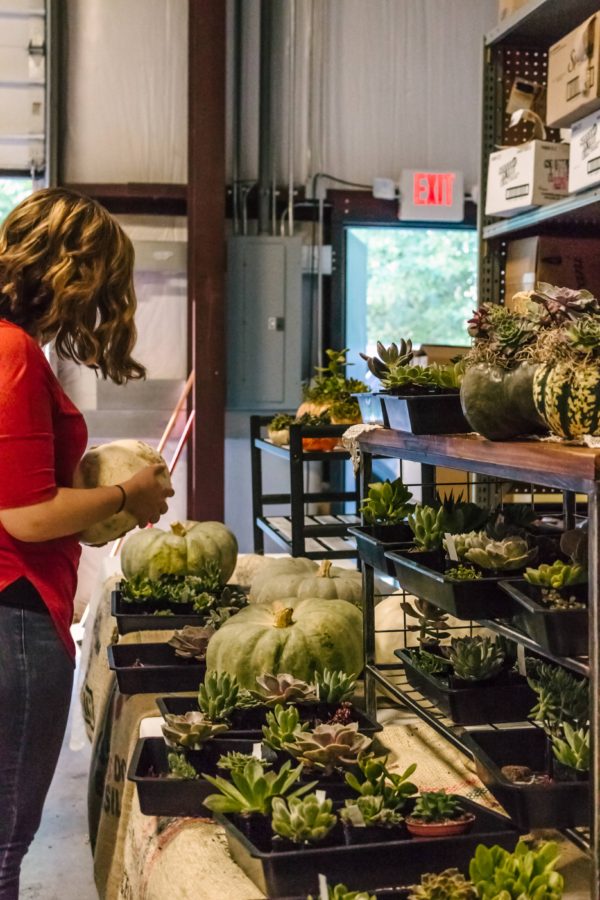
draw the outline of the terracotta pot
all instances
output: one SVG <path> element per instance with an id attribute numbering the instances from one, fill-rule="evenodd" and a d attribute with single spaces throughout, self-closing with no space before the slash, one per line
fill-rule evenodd
<path id="1" fill-rule="evenodd" d="M 313 451 L 328 452 L 333 451 L 340 441 L 340 437 L 312 438 L 303 438 L 302 439 L 303 450 L 309 452 Z"/>
<path id="2" fill-rule="evenodd" d="M 406 827 L 410 834 L 416 837 L 424 837 L 428 838 L 452 836 L 468 832 L 472 827 L 475 821 L 475 815 L 471 813 L 465 813 L 460 819 L 454 820 L 448 820 L 441 822 L 427 822 L 408 816 L 405 821 Z"/>

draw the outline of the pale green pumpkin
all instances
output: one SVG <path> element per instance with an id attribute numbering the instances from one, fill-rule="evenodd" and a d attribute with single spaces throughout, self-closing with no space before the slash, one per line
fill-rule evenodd
<path id="1" fill-rule="evenodd" d="M 130 578 L 137 575 L 157 580 L 162 574 L 201 575 L 208 562 L 215 562 L 220 566 L 222 583 L 226 583 L 234 571 L 237 559 L 238 545 L 234 534 L 223 523 L 186 521 L 182 523 L 172 523 L 170 533 L 157 528 L 143 529 L 130 536 L 124 543 L 121 553 L 121 567 L 125 577 Z"/>
<path id="2" fill-rule="evenodd" d="M 251 604 L 229 619 L 211 638 L 208 645 L 206 659 L 207 669 L 234 674 L 243 688 L 252 689 L 256 688 L 256 677 L 266 673 L 289 673 L 295 677 L 309 682 L 313 680 L 315 672 L 322 672 L 325 668 L 359 674 L 363 666 L 362 633 L 362 616 L 358 609 L 344 600 L 334 600 L 286 598 L 274 604 Z"/>
<path id="3" fill-rule="evenodd" d="M 346 568 L 333 566 L 329 560 L 324 560 L 319 564 L 308 558 L 295 558 L 275 559 L 266 563 L 252 581 L 249 598 L 251 602 L 272 603 L 283 597 L 338 599 L 346 600 L 360 607 L 362 603 L 362 577 L 360 572 Z"/>

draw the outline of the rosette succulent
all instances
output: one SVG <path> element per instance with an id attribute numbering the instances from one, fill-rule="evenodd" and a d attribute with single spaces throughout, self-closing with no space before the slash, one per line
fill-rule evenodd
<path id="1" fill-rule="evenodd" d="M 392 342 L 388 348 L 380 341 L 377 342 L 377 350 L 378 356 L 370 357 L 364 353 L 360 353 L 361 358 L 366 361 L 370 372 L 380 381 L 387 377 L 392 370 L 410 365 L 413 358 L 412 341 L 401 339 L 398 344 Z"/>
<path id="2" fill-rule="evenodd" d="M 177 656 L 186 659 L 191 659 L 204 660 L 209 639 L 214 633 L 214 628 L 207 626 L 202 627 L 186 625 L 183 629 L 176 631 L 168 643 L 173 647 Z"/>
<path id="3" fill-rule="evenodd" d="M 460 797 L 454 794 L 449 794 L 444 791 L 437 791 L 433 792 L 422 792 L 417 798 L 414 807 L 409 817 L 428 823 L 436 823 L 448 821 L 454 821 L 463 817 L 464 811 L 460 803 Z"/>
<path id="4" fill-rule="evenodd" d="M 427 873 L 422 876 L 420 885 L 412 885 L 408 900 L 475 900 L 478 896 L 472 883 L 466 879 L 457 869 L 448 869 L 438 874 Z"/>
<path id="5" fill-rule="evenodd" d="M 524 577 L 530 584 L 559 590 L 563 588 L 587 582 L 588 576 L 586 568 L 580 564 L 574 563 L 569 564 L 557 559 L 553 564 L 542 564 L 537 569 L 529 568 L 525 570 Z"/>
<path id="6" fill-rule="evenodd" d="M 386 828 L 391 828 L 400 824 L 403 819 L 402 815 L 394 809 L 386 806 L 384 797 L 380 795 L 364 795 L 352 800 L 345 800 L 345 806 L 340 812 L 340 817 L 342 821 L 354 827 L 365 827 L 376 826 Z"/>
<path id="7" fill-rule="evenodd" d="M 200 750 L 205 743 L 221 733 L 225 732 L 228 728 L 227 724 L 210 721 L 202 712 L 189 711 L 183 715 L 166 714 L 162 730 L 167 746 L 174 748 L 183 748 L 191 750 Z"/>
<path id="8" fill-rule="evenodd" d="M 267 723 L 262 727 L 264 743 L 276 751 L 282 750 L 285 744 L 294 741 L 297 735 L 309 729 L 308 723 L 301 723 L 298 710 L 295 706 L 284 707 L 278 704 L 272 712 L 267 713 L 266 719 Z"/>
<path id="9" fill-rule="evenodd" d="M 410 503 L 412 494 L 404 484 L 400 477 L 391 482 L 388 478 L 382 482 L 370 483 L 367 495 L 360 508 L 366 524 L 396 524 L 403 522 L 409 512 L 414 509 L 414 504 Z"/>
<path id="10" fill-rule="evenodd" d="M 221 755 L 216 765 L 220 769 L 232 772 L 235 771 L 243 771 L 247 763 L 256 758 L 250 754 L 234 751 Z M 270 768 L 272 764 L 270 761 L 261 758 L 260 763 L 264 769 Z"/>
<path id="11" fill-rule="evenodd" d="M 167 760 L 168 760 L 169 773 L 168 777 L 172 779 L 181 780 L 198 780 L 200 777 L 193 765 L 190 764 L 182 753 L 173 752 L 168 754 Z"/>
<path id="12" fill-rule="evenodd" d="M 198 703 L 200 709 L 208 719 L 216 721 L 221 720 L 227 720 L 236 707 L 240 689 L 236 678 L 228 673 L 213 672 L 208 673 L 203 684 L 199 686 Z"/>
<path id="13" fill-rule="evenodd" d="M 289 798 L 287 801 L 281 798 L 274 798 L 272 804 L 272 816 L 271 823 L 274 832 L 296 844 L 311 844 L 318 843 L 326 838 L 337 822 L 337 816 L 333 811 L 333 804 L 331 799 L 319 799 L 317 795 L 313 793 L 301 798 Z"/>
<path id="14" fill-rule="evenodd" d="M 477 635 L 451 639 L 448 660 L 452 666 L 455 677 L 468 681 L 480 681 L 492 678 L 502 670 L 505 664 L 505 654 L 502 648 L 491 638 Z"/>
<path id="15" fill-rule="evenodd" d="M 577 290 L 564 287 L 554 286 L 548 283 L 540 282 L 530 296 L 532 301 L 542 306 L 543 311 L 541 321 L 544 326 L 556 326 L 575 319 L 584 314 L 600 315 L 600 303 L 588 290 Z"/>
<path id="16" fill-rule="evenodd" d="M 373 739 L 358 732 L 358 723 L 351 723 L 347 725 L 329 724 L 322 724 L 309 731 L 296 734 L 293 741 L 285 743 L 284 748 L 287 752 L 309 768 L 317 768 L 327 775 L 332 774 L 336 768 L 346 768 L 356 764 L 362 755 L 370 749 Z"/>
<path id="17" fill-rule="evenodd" d="M 483 569 L 495 571 L 508 571 L 521 569 L 534 560 L 537 555 L 537 548 L 530 548 L 526 540 L 518 537 L 509 538 L 501 541 L 493 541 L 486 537 L 480 547 L 473 546 L 465 551 L 464 558 Z"/>
<path id="18" fill-rule="evenodd" d="M 483 900 L 557 900 L 563 897 L 564 880 L 562 875 L 554 871 L 559 858 L 558 844 L 546 841 L 537 847 L 531 847 L 521 840 L 512 853 L 498 846 L 479 845 L 470 864 L 469 874 L 477 892 L 477 896 Z"/>
<path id="19" fill-rule="evenodd" d="M 263 704 L 271 706 L 278 704 L 284 704 L 311 702 L 316 699 L 314 686 L 287 673 L 273 674 L 267 673 L 255 678 L 259 689 L 252 692 Z"/>

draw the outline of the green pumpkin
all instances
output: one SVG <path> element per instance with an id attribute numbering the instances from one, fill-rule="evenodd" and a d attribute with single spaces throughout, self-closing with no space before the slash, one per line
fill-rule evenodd
<path id="1" fill-rule="evenodd" d="M 358 609 L 345 600 L 335 600 L 286 598 L 273 604 L 251 604 L 229 619 L 211 638 L 208 645 L 206 659 L 207 669 L 234 674 L 243 688 L 252 689 L 256 687 L 256 677 L 266 673 L 289 673 L 295 677 L 309 682 L 313 680 L 315 672 L 322 672 L 325 668 L 359 674 L 363 667 L 362 630 L 362 616 Z"/>
<path id="2" fill-rule="evenodd" d="M 121 567 L 125 577 L 130 578 L 137 575 L 157 580 L 162 574 L 200 575 L 208 562 L 217 562 L 221 571 L 222 583 L 226 583 L 234 571 L 237 559 L 238 545 L 234 534 L 223 523 L 186 521 L 171 524 L 171 532 L 166 532 L 157 528 L 143 529 L 131 535 L 124 543 L 121 553 Z"/>
<path id="3" fill-rule="evenodd" d="M 473 429 L 490 440 L 509 440 L 517 436 L 544 432 L 546 428 L 545 422 L 536 409 L 533 398 L 533 380 L 537 366 L 527 364 L 523 364 L 511 370 L 486 364 L 478 364 L 466 370 L 461 387 L 461 402 L 464 414 Z"/>
<path id="4" fill-rule="evenodd" d="M 360 607 L 362 603 L 362 575 L 357 570 L 333 566 L 329 560 L 323 560 L 320 564 L 306 558 L 273 559 L 264 565 L 252 581 L 249 598 L 251 602 L 271 603 L 282 597 L 308 597 L 326 599 L 341 599 L 346 600 Z"/>
<path id="5" fill-rule="evenodd" d="M 592 365 L 577 365 L 573 363 L 561 363 L 555 366 L 541 366 L 536 373 L 534 380 L 534 398 L 537 409 L 553 433 L 566 438 L 578 438 L 586 434 L 595 435 L 600 434 L 600 367 Z"/>

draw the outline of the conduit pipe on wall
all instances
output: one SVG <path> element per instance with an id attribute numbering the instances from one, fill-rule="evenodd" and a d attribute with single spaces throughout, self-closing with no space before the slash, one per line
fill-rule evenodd
<path id="1" fill-rule="evenodd" d="M 271 71 L 274 15 L 273 0 L 261 0 L 260 15 L 260 63 L 259 86 L 259 202 L 258 231 L 259 235 L 268 234 L 271 228 L 270 217 L 270 203 L 272 171 L 272 86 Z"/>

